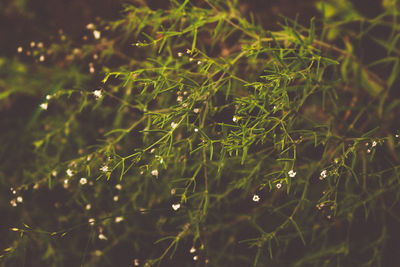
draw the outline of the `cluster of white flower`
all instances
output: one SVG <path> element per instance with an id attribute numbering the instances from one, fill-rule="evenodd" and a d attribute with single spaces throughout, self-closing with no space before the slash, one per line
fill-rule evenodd
<path id="1" fill-rule="evenodd" d="M 18 203 L 23 203 L 23 198 L 22 196 L 18 196 L 16 199 L 12 199 L 10 202 L 11 206 L 16 207 Z"/>

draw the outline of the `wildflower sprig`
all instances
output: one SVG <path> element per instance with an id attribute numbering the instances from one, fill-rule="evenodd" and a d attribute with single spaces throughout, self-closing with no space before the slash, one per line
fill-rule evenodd
<path id="1" fill-rule="evenodd" d="M 327 258 L 338 264 L 352 261 L 348 247 L 362 248 L 367 256 L 360 261 L 374 263 L 380 260 L 364 243 L 348 237 L 359 222 L 353 218 L 361 213 L 366 221 L 373 214 L 383 225 L 395 204 L 386 205 L 386 195 L 394 195 L 389 199 L 398 199 L 399 155 L 398 133 L 393 132 L 393 116 L 399 105 L 390 102 L 395 64 L 387 82 L 382 82 L 381 73 L 373 67 L 384 63 L 365 64 L 354 51 L 360 35 L 352 31 L 342 38 L 332 31 L 334 18 L 343 15 L 331 5 L 317 4 L 321 11 L 337 12 L 336 16 L 311 19 L 309 27 L 305 27 L 290 19 L 283 20 L 279 30 L 268 31 L 254 21 L 248 21 L 234 1 L 206 1 L 200 5 L 190 1 L 170 1 L 171 8 L 155 10 L 142 3 L 137 6 L 126 6 L 122 19 L 102 25 L 87 24 L 86 29 L 95 43 L 74 51 L 70 58 L 91 58 L 86 76 L 71 68 L 71 75 L 75 89 L 66 89 L 62 84 L 36 105 L 39 116 L 33 117 L 35 165 L 24 168 L 35 181 L 32 191 L 43 187 L 45 182 L 71 198 L 52 204 L 56 210 L 64 206 L 81 208 L 76 217 L 76 225 L 89 227 L 97 238 L 88 237 L 88 250 L 92 242 L 105 247 L 104 251 L 94 251 L 90 263 L 99 264 L 100 255 L 110 253 L 121 239 L 132 243 L 136 254 L 131 261 L 135 264 L 161 265 L 180 257 L 180 252 L 194 254 L 182 259 L 188 266 L 197 260 L 200 265 L 209 261 L 216 266 L 282 264 L 304 266 L 329 264 Z M 29 203 L 22 190 L 10 198 L 11 208 L 20 209 Z M 305 251 L 293 261 L 290 255 L 298 246 Z M 383 46 L 393 54 L 396 37 L 392 34 L 390 46 Z M 368 241 L 383 244 L 386 239 L 373 236 Z M 104 73 L 98 73 L 98 58 L 102 60 Z M 66 217 L 62 219 L 51 227 L 65 225 Z M 333 233 L 339 232 L 346 236 L 341 240 Z M 363 18 L 372 28 L 374 21 Z M 347 25 L 339 23 L 338 32 Z M 397 62 L 391 57 L 384 62 Z M 113 57 L 108 67 L 107 57 Z M 92 55 L 91 49 L 101 51 Z M 375 19 L 382 22 L 385 16 Z"/>

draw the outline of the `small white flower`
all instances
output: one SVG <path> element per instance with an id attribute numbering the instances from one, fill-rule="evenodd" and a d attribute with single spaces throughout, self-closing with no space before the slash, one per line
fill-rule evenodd
<path id="1" fill-rule="evenodd" d="M 40 108 L 44 110 L 47 110 L 48 108 L 48 103 L 42 103 L 41 105 L 40 103 Z"/>
<path id="2" fill-rule="evenodd" d="M 195 61 L 194 60 L 194 58 L 189 58 L 189 62 Z"/>
<path id="3" fill-rule="evenodd" d="M 327 177 L 327 170 L 323 170 L 320 174 L 320 180 L 321 180 Z"/>
<path id="4" fill-rule="evenodd" d="M 49 100 L 53 97 L 51 95 L 46 95 L 46 100 Z"/>
<path id="5" fill-rule="evenodd" d="M 200 65 L 201 63 L 201 61 L 197 61 L 197 64 Z"/>
<path id="6" fill-rule="evenodd" d="M 396 134 L 395 137 L 398 138 L 400 137 L 400 134 Z"/>
<path id="7" fill-rule="evenodd" d="M 121 184 L 117 184 L 116 186 L 115 184 L 115 188 L 118 190 L 121 190 L 122 188 Z"/>
<path id="8" fill-rule="evenodd" d="M 171 125 L 172 129 L 176 129 L 178 127 L 178 123 L 172 122 Z"/>
<path id="9" fill-rule="evenodd" d="M 183 101 L 183 97 L 182 96 L 178 96 L 177 98 L 177 102 L 182 102 Z"/>
<path id="10" fill-rule="evenodd" d="M 255 194 L 253 197 L 253 201 L 255 202 L 259 202 L 260 198 L 259 196 Z"/>
<path id="11" fill-rule="evenodd" d="M 276 187 L 279 189 L 280 189 L 282 185 L 280 184 L 282 183 L 278 183 L 277 185 L 276 183 Z"/>
<path id="12" fill-rule="evenodd" d="M 367 153 L 370 153 L 372 151 L 369 149 L 367 149 Z"/>
<path id="13" fill-rule="evenodd" d="M 52 176 L 56 177 L 57 175 L 57 171 L 55 169 L 52 173 Z"/>
<path id="14" fill-rule="evenodd" d="M 195 108 L 194 107 L 193 112 L 197 114 L 198 112 L 199 114 L 200 110 L 199 108 Z"/>
<path id="15" fill-rule="evenodd" d="M 191 52 L 188 48 L 186 51 L 187 54 L 190 54 Z"/>
<path id="16" fill-rule="evenodd" d="M 30 44 L 30 45 L 32 48 L 35 47 L 36 44 L 33 40 Z"/>
<path id="17" fill-rule="evenodd" d="M 137 42 L 135 45 L 136 45 L 137 47 L 141 45 Z"/>
<path id="18" fill-rule="evenodd" d="M 178 57 L 182 57 L 183 55 L 183 53 L 181 52 L 179 52 L 177 53 Z"/>
<path id="19" fill-rule="evenodd" d="M 115 222 L 118 223 L 124 220 L 125 219 L 121 216 L 115 218 Z"/>
<path id="20" fill-rule="evenodd" d="M 24 52 L 23 51 L 23 48 L 21 46 L 17 48 L 17 52 L 20 53 Z"/>
<path id="21" fill-rule="evenodd" d="M 372 142 L 372 147 L 375 147 L 377 144 L 377 142 L 375 141 Z"/>
<path id="22" fill-rule="evenodd" d="M 119 200 L 119 196 L 117 195 L 116 194 L 113 198 L 114 202 L 117 202 Z"/>
<path id="23" fill-rule="evenodd" d="M 190 253 L 195 253 L 196 251 L 195 247 L 193 245 L 191 249 L 190 248 Z"/>
<path id="24" fill-rule="evenodd" d="M 180 208 L 180 204 L 178 202 L 177 204 L 173 204 L 172 207 L 175 211 L 179 209 Z"/>
<path id="25" fill-rule="evenodd" d="M 154 176 L 158 176 L 159 173 L 157 169 L 153 170 L 152 170 L 151 174 Z"/>
<path id="26" fill-rule="evenodd" d="M 100 233 L 98 236 L 99 239 L 102 240 L 107 240 L 107 238 L 104 234 Z"/>
<path id="27" fill-rule="evenodd" d="M 170 192 L 172 196 L 173 195 L 176 193 L 176 189 L 172 188 Z"/>
<path id="28" fill-rule="evenodd" d="M 139 266 L 139 259 L 134 259 L 134 266 Z"/>
<path id="29" fill-rule="evenodd" d="M 90 218 L 88 221 L 90 225 L 94 225 L 95 223 L 95 219 L 94 218 Z"/>
<path id="30" fill-rule="evenodd" d="M 155 148 L 152 148 L 150 151 L 150 153 L 154 153 L 155 152 Z"/>
<path id="31" fill-rule="evenodd" d="M 196 128 L 195 127 L 194 132 L 198 132 L 199 130 L 200 129 Z"/>
<path id="32" fill-rule="evenodd" d="M 292 178 L 296 176 L 296 172 L 295 172 L 292 170 L 291 169 L 288 173 L 289 177 L 293 177 Z"/>
<path id="33" fill-rule="evenodd" d="M 80 180 L 80 184 L 85 185 L 87 183 L 87 179 L 85 178 L 81 178 Z"/>
<path id="34" fill-rule="evenodd" d="M 97 60 L 98 58 L 98 54 L 93 54 L 93 56 L 92 56 L 94 60 Z"/>
<path id="35" fill-rule="evenodd" d="M 198 256 L 196 254 L 193 258 L 194 261 L 197 261 L 198 260 Z"/>
<path id="36" fill-rule="evenodd" d="M 233 122 L 236 122 L 237 121 L 237 117 L 235 116 L 232 118 Z"/>
<path id="37" fill-rule="evenodd" d="M 101 171 L 106 172 L 109 170 L 107 165 L 103 165 L 100 169 Z"/>
<path id="38" fill-rule="evenodd" d="M 93 74 L 95 72 L 95 68 L 92 66 L 90 66 L 89 69 L 89 73 Z"/>
<path id="39" fill-rule="evenodd" d="M 35 190 L 39 189 L 39 184 L 37 183 L 35 183 L 33 187 L 34 191 Z"/>
<path id="40" fill-rule="evenodd" d="M 23 202 L 23 198 L 20 196 L 18 196 L 17 199 L 16 199 L 18 203 L 22 203 Z"/>
<path id="41" fill-rule="evenodd" d="M 64 181 L 63 187 L 64 189 L 68 189 L 69 187 L 69 181 L 70 180 L 66 179 Z"/>
<path id="42" fill-rule="evenodd" d="M 91 204 L 87 204 L 85 208 L 86 210 L 90 210 L 91 208 Z"/>
<path id="43" fill-rule="evenodd" d="M 95 29 L 94 28 L 94 24 L 92 23 L 90 23 L 86 25 L 86 29 L 91 30 Z"/>
<path id="44" fill-rule="evenodd" d="M 41 62 L 44 62 L 45 60 L 45 56 L 43 55 L 42 54 L 39 58 L 40 63 Z"/>
<path id="45" fill-rule="evenodd" d="M 94 91 L 93 92 L 94 96 L 97 98 L 103 97 L 102 96 L 102 90 L 96 90 Z"/>
<path id="46" fill-rule="evenodd" d="M 66 172 L 69 177 L 72 177 L 74 174 L 72 170 L 71 169 L 67 169 Z"/>
<path id="47" fill-rule="evenodd" d="M 93 33 L 95 39 L 100 39 L 101 36 L 101 32 L 97 30 L 94 30 Z"/>
<path id="48" fill-rule="evenodd" d="M 40 41 L 37 45 L 38 48 L 43 48 L 44 44 L 41 42 Z"/>

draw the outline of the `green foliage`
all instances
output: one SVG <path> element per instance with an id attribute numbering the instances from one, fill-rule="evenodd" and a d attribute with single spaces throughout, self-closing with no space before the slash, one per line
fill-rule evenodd
<path id="1" fill-rule="evenodd" d="M 364 18 L 346 1 L 324 1 L 315 3 L 322 15 L 312 19 L 308 28 L 288 18 L 283 19 L 280 31 L 269 31 L 239 12 L 237 1 L 206 1 L 199 6 L 192 1 L 173 1 L 167 9 L 152 9 L 145 5 L 126 5 L 121 19 L 86 27 L 94 39 L 79 47 L 63 32 L 51 46 L 36 50 L 36 59 L 47 52 L 48 62 L 27 63 L 16 59 L 0 58 L 0 108 L 6 112 L 19 106 L 19 97 L 31 95 L 37 98 L 26 119 L 13 115 L 3 120 L 1 137 L 5 145 L 1 151 L 1 184 L 13 192 L 2 195 L 2 207 L 9 215 L 3 241 L 2 266 L 134 266 L 189 266 L 195 261 L 213 266 L 391 266 L 388 247 L 400 240 L 393 225 L 398 223 L 400 162 L 399 157 L 399 126 L 395 119 L 399 113 L 398 88 L 398 8 L 387 8 L 384 14 L 372 19 Z M 373 61 L 365 60 L 359 50 L 369 49 L 363 44 L 366 37 L 381 47 L 384 55 Z M 383 36 L 373 29 L 382 27 L 389 33 Z M 360 24 L 361 32 L 349 27 L 350 23 Z M 392 2 L 383 0 L 386 7 Z"/>

